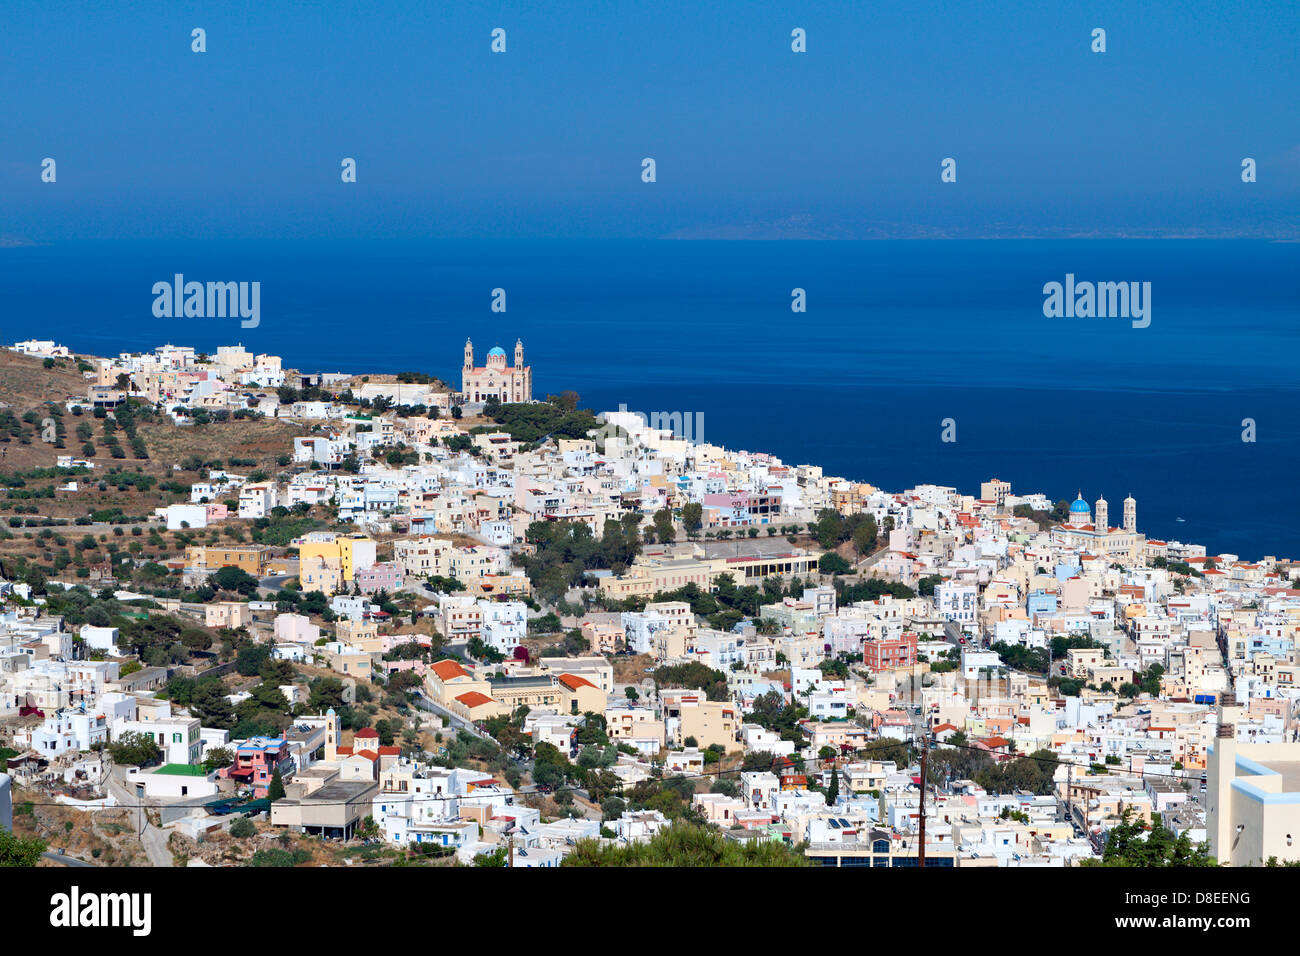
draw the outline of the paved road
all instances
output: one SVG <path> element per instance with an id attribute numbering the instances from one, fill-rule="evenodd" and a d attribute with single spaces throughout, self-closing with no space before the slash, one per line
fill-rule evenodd
<path id="1" fill-rule="evenodd" d="M 436 600 L 437 593 L 428 587 L 426 583 L 414 577 L 410 577 L 404 580 L 402 589 L 416 595 L 427 599 Z"/>
<path id="2" fill-rule="evenodd" d="M 97 865 L 79 859 L 54 852 L 47 852 L 42 854 L 43 858 L 48 859 L 57 863 L 71 867 L 89 867 L 93 868 Z"/>
<path id="3" fill-rule="evenodd" d="M 141 841 L 151 865 L 157 867 L 173 867 L 174 863 L 172 855 L 167 845 L 168 836 L 164 831 L 150 823 L 145 810 L 132 810 L 136 817 L 137 830 L 142 824 Z M 121 806 L 136 807 L 140 804 L 140 800 L 124 782 L 125 774 L 121 767 L 113 767 L 107 779 L 107 790 Z"/>
<path id="4" fill-rule="evenodd" d="M 859 573 L 867 571 L 873 567 L 889 553 L 890 549 L 887 545 L 876 552 L 862 559 L 856 563 L 856 569 Z"/>
<path id="5" fill-rule="evenodd" d="M 417 705 L 423 710 L 444 717 L 454 729 L 463 729 L 481 739 L 495 742 L 491 736 L 481 731 L 471 723 L 448 710 L 440 704 L 433 701 L 416 689 L 414 693 Z"/>

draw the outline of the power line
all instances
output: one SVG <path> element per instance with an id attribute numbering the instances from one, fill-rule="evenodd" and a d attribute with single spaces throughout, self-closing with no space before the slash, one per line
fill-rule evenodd
<path id="1" fill-rule="evenodd" d="M 868 746 L 832 757 L 793 758 L 777 756 L 765 767 L 738 767 L 698 773 L 676 773 L 640 782 L 644 783 L 656 781 L 661 789 L 674 780 L 692 780 L 710 779 L 751 772 L 774 772 L 779 766 L 784 770 L 787 764 L 793 767 L 810 763 L 817 769 L 837 765 L 849 756 L 869 758 L 881 748 Z M 25 801 L 15 801 L 13 806 L 56 807 L 96 811 L 114 810 L 167 809 L 186 806 L 182 804 L 116 804 L 109 806 L 80 806 L 76 803 Z M 1095 765 L 1062 760 L 1056 757 L 1040 757 L 1033 754 L 1014 754 L 1007 760 L 996 761 L 1003 764 L 1017 758 L 1050 764 L 1054 767 L 1079 768 L 1091 771 Z M 557 787 L 545 791 L 510 788 L 510 795 L 530 796 L 534 795 L 545 796 L 559 793 L 584 791 L 589 787 L 574 784 Z M 932 749 L 938 750 L 947 749 L 970 750 L 994 757 L 988 749 L 970 744 L 945 744 Z M 1119 771 L 1128 776 L 1174 779 L 1185 779 L 1176 775 L 1144 771 Z M 430 794 L 429 800 L 474 799 L 472 794 L 445 794 L 440 797 Z M 316 807 L 331 807 L 352 805 L 357 801 L 313 802 Z M 894 743 L 892 738 L 881 738 L 871 743 L 888 745 Z M 410 796 L 417 798 L 420 794 L 391 792 L 394 798 Z M 377 791 L 375 797 L 387 795 L 389 791 Z M 192 809 L 202 809 L 207 804 L 195 804 Z M 907 746 L 901 740 L 896 745 Z M 608 768 L 589 768 L 596 771 Z M 620 784 L 620 792 L 626 789 Z M 926 782 L 922 775 L 922 786 Z"/>

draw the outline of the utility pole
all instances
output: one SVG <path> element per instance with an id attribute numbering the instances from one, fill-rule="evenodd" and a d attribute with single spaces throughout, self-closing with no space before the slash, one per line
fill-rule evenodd
<path id="1" fill-rule="evenodd" d="M 928 754 L 930 747 L 930 735 L 928 734 L 923 740 L 923 748 L 920 766 L 920 784 L 921 788 L 919 812 L 919 829 L 918 867 L 925 867 L 926 808 L 925 804 L 927 784 L 926 778 L 928 761 Z"/>
<path id="2" fill-rule="evenodd" d="M 1067 766 L 1066 806 L 1067 821 L 1070 822 L 1073 834 L 1074 822 L 1072 813 L 1071 798 L 1072 772 L 1072 763 Z"/>

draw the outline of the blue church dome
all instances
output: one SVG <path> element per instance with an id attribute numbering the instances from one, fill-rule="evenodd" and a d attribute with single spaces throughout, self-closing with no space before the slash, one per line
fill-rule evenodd
<path id="1" fill-rule="evenodd" d="M 1070 514 L 1085 514 L 1090 513 L 1090 506 L 1080 497 L 1070 504 Z"/>
<path id="2" fill-rule="evenodd" d="M 506 352 L 500 347 L 494 347 L 488 351 L 488 356 L 506 356 Z"/>

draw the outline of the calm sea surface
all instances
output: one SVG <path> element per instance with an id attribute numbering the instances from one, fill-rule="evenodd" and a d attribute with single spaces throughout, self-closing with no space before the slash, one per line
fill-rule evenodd
<path id="1" fill-rule="evenodd" d="M 95 354 L 137 351 L 170 342 L 208 350 L 238 342 L 305 371 L 426 371 L 458 385 L 464 339 L 472 335 L 480 365 L 487 348 L 523 340 L 538 396 L 573 388 L 591 408 L 703 413 L 703 438 L 733 447 L 764 451 L 893 490 L 928 481 L 977 493 L 980 479 L 1008 479 L 1016 492 L 1042 491 L 1054 498 L 1105 494 L 1116 522 L 1125 494 L 1137 498 L 1140 531 L 1252 557 L 1300 554 L 1300 371 L 1300 244 L 1235 241 L 592 242 L 554 241 L 71 243 L 0 249 L 0 339 L 46 338 Z M 1068 273 L 1080 280 L 1152 282 L 1151 327 L 1136 330 L 1124 319 L 1044 319 L 1042 286 Z M 261 326 L 243 330 L 236 319 L 157 319 L 150 287 L 180 272 L 190 281 L 261 281 Z M 491 290 L 506 289 L 508 312 L 490 312 Z M 791 313 L 791 289 L 806 289 L 808 311 Z M 955 419 L 957 442 L 939 441 L 945 418 Z M 1240 440 L 1246 417 L 1256 421 L 1257 442 Z"/>

